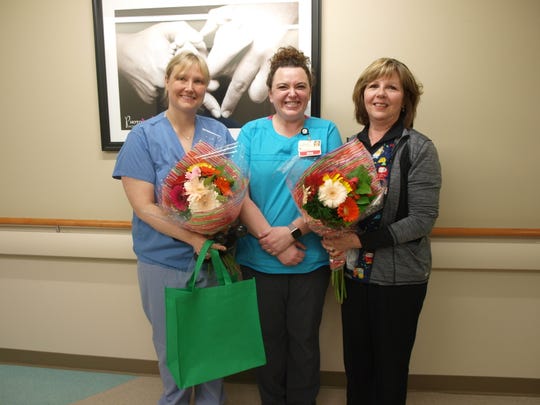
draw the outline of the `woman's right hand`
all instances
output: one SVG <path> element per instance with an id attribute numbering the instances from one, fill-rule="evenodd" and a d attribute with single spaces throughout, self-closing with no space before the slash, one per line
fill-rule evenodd
<path id="1" fill-rule="evenodd" d="M 295 266 L 302 262 L 305 256 L 305 251 L 295 244 L 291 244 L 290 246 L 286 248 L 286 249 L 276 256 L 279 261 L 286 266 Z"/>
<path id="2" fill-rule="evenodd" d="M 200 253 L 205 243 L 208 239 L 203 235 L 197 234 L 195 233 L 190 243 L 194 249 L 194 253 L 198 256 Z M 214 249 L 220 251 L 225 251 L 227 250 L 226 246 L 223 245 L 218 243 L 213 243 L 210 247 L 210 249 Z M 210 258 L 209 252 L 208 254 L 207 252 L 206 259 Z"/>

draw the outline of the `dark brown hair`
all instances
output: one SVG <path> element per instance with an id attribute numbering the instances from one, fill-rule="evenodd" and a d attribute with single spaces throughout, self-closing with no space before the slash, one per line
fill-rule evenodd
<path id="1" fill-rule="evenodd" d="M 291 46 L 279 48 L 270 60 L 270 70 L 266 82 L 268 89 L 272 89 L 273 78 L 278 68 L 285 67 L 299 67 L 303 69 L 307 75 L 310 88 L 313 87 L 313 75 L 310 69 L 310 58 L 308 57 L 302 52 Z"/>

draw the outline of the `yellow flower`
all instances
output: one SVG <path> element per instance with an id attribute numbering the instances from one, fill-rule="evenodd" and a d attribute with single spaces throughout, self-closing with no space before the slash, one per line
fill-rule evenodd
<path id="1" fill-rule="evenodd" d="M 202 169 L 203 168 L 211 169 L 215 168 L 210 164 L 205 162 L 198 162 L 188 167 L 187 172 L 192 172 L 194 168 L 198 167 L 198 168 Z"/>
<path id="2" fill-rule="evenodd" d="M 346 189 L 348 194 L 349 193 L 353 190 L 349 182 L 345 180 L 341 174 L 337 173 L 333 174 L 335 175 L 330 176 L 329 174 L 325 174 L 323 177 L 323 181 L 330 180 L 334 182 L 340 182 Z"/>

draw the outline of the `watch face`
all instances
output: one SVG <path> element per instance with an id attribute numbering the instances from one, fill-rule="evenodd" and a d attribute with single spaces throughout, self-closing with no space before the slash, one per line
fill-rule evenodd
<path id="1" fill-rule="evenodd" d="M 301 237 L 302 235 L 301 229 L 295 228 L 291 233 L 292 236 L 295 240 Z"/>

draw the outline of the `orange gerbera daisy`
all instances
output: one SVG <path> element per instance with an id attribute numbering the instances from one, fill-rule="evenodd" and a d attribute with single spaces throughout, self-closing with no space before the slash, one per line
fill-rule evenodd
<path id="1" fill-rule="evenodd" d="M 360 213 L 359 207 L 357 205 L 354 199 L 348 196 L 345 201 L 338 207 L 337 212 L 340 217 L 346 222 L 353 222 L 359 217 Z"/>
<path id="2" fill-rule="evenodd" d="M 222 177 L 217 177 L 214 182 L 217 187 L 222 195 L 225 196 L 229 196 L 233 195 L 233 194 L 231 190 L 231 184 L 226 178 L 221 176 Z"/>
<path id="3" fill-rule="evenodd" d="M 201 173 L 202 176 L 205 177 L 209 177 L 213 175 L 219 175 L 221 172 L 217 169 L 214 167 L 210 165 L 200 165 Z"/>

